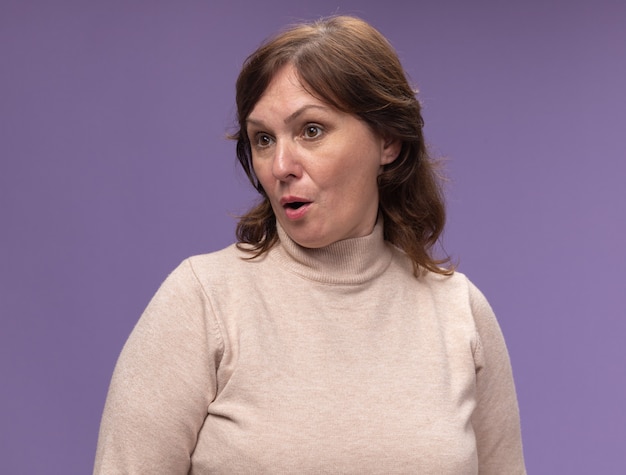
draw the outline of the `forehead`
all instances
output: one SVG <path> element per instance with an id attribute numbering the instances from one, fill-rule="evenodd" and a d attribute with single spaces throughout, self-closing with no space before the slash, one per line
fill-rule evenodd
<path id="1" fill-rule="evenodd" d="M 293 99 L 300 98 L 303 100 L 320 100 L 310 93 L 310 89 L 302 79 L 295 67 L 291 65 L 287 65 L 278 70 L 274 75 L 265 90 L 258 99 L 256 106 L 261 102 L 273 101 L 277 99 Z"/>
<path id="2" fill-rule="evenodd" d="M 287 117 L 295 111 L 308 106 L 314 106 L 317 108 L 333 108 L 331 106 L 310 92 L 310 88 L 306 86 L 301 79 L 295 67 L 289 65 L 282 68 L 276 73 L 248 116 L 247 122 L 252 122 L 279 117 Z"/>

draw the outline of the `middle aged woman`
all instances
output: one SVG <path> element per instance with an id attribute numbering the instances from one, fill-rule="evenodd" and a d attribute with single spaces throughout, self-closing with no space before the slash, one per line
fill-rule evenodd
<path id="1" fill-rule="evenodd" d="M 241 219 L 237 229 L 239 243 L 216 253 L 189 258 L 170 275 L 151 302 L 123 350 L 114 375 L 102 423 L 96 465 L 97 473 L 340 473 L 525 474 L 515 390 L 507 352 L 498 324 L 485 298 L 462 274 L 441 266 L 447 262 L 430 255 L 444 225 L 444 206 L 434 167 L 424 145 L 420 108 L 395 52 L 382 35 L 364 21 L 348 17 L 335 17 L 291 28 L 268 41 L 247 59 L 237 83 L 237 105 L 240 129 L 235 135 L 239 159 L 262 200 Z"/>

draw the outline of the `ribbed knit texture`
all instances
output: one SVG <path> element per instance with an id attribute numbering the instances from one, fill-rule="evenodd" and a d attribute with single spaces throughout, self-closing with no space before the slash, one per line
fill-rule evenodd
<path id="1" fill-rule="evenodd" d="M 94 473 L 231 474 L 235 473 L 474 474 L 524 474 L 524 468 L 516 397 L 506 348 L 494 315 L 481 293 L 459 272 L 450 277 L 428 274 L 416 279 L 406 255 L 384 242 L 380 223 L 369 236 L 338 242 L 324 249 L 312 250 L 299 247 L 279 229 L 280 243 L 262 258 L 251 260 L 234 246 L 218 252 L 186 260 L 169 276 L 150 303 L 127 342 L 116 366 L 102 421 Z"/>
<path id="2" fill-rule="evenodd" d="M 309 249 L 301 247 L 289 238 L 279 225 L 278 234 L 282 245 L 277 248 L 274 256 L 280 265 L 304 278 L 327 284 L 342 284 L 353 285 L 362 284 L 376 278 L 388 268 L 392 258 L 392 251 L 382 238 L 383 226 L 377 226 L 372 234 L 358 239 L 351 239 L 340 241 L 319 249 Z"/>

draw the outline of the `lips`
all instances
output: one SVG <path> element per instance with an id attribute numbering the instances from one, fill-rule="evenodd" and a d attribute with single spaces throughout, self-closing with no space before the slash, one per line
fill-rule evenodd
<path id="1" fill-rule="evenodd" d="M 280 203 L 283 208 L 288 219 L 295 220 L 300 218 L 304 216 L 308 210 L 312 202 L 305 198 L 293 196 L 283 197 L 280 201 Z"/>

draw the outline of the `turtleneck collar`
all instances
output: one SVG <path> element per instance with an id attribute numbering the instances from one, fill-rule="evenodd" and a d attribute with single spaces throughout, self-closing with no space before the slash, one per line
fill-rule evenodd
<path id="1" fill-rule="evenodd" d="M 290 238 L 277 222 L 277 229 L 280 243 L 275 248 L 274 254 L 280 265 L 305 278 L 327 284 L 359 285 L 378 276 L 384 272 L 391 262 L 392 253 L 389 245 L 384 240 L 382 218 L 380 216 L 372 233 L 363 237 L 342 240 L 325 247 L 314 249 L 302 247 Z"/>

